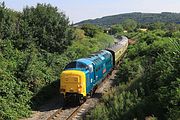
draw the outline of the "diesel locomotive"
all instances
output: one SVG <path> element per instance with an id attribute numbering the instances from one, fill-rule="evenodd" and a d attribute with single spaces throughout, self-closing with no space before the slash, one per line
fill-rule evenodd
<path id="1" fill-rule="evenodd" d="M 91 96 L 94 91 L 97 87 L 102 81 L 102 80 L 106 78 L 119 63 L 124 54 L 127 49 L 128 45 L 128 38 L 124 36 L 123 36 L 111 47 L 92 54 L 86 58 L 83 58 L 75 60 L 66 65 L 66 66 L 60 76 L 60 93 L 64 94 L 65 101 L 72 100 L 76 100 L 80 103 L 84 101 L 85 100 L 87 96 Z"/>

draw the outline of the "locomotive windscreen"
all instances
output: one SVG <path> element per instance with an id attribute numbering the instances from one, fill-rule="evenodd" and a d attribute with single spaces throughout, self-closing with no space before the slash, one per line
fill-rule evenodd
<path id="1" fill-rule="evenodd" d="M 65 67 L 65 71 L 66 69 L 77 68 L 83 68 L 87 69 L 88 67 L 88 66 L 80 62 L 75 61 L 70 63 Z"/>

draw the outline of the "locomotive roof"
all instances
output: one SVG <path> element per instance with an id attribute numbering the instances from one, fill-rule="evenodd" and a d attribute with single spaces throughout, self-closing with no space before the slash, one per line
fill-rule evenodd
<path id="1" fill-rule="evenodd" d="M 85 58 L 82 58 L 75 61 L 80 62 L 81 62 L 87 65 L 92 64 L 92 61 L 89 60 Z"/>
<path id="2" fill-rule="evenodd" d="M 107 58 L 107 54 L 112 54 L 110 52 L 105 50 L 101 50 L 101 51 L 96 52 L 92 54 L 86 58 L 82 58 L 75 61 L 80 62 L 81 62 L 87 65 L 94 63 L 95 65 L 99 66 L 99 64 L 101 64 L 104 59 Z"/>

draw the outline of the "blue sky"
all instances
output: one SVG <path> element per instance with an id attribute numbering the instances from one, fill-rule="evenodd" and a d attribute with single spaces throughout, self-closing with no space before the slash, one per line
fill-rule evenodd
<path id="1" fill-rule="evenodd" d="M 34 6 L 38 3 L 49 3 L 53 5 L 58 7 L 59 11 L 63 11 L 69 17 L 71 21 L 75 23 L 86 19 L 91 19 L 98 18 L 109 15 L 113 15 L 117 14 L 133 12 L 155 13 L 166 12 L 173 12 L 180 13 L 180 0 L 0 0 L 1 2 L 4 1 L 7 7 L 15 10 L 22 11 L 23 8 L 27 6 Z"/>

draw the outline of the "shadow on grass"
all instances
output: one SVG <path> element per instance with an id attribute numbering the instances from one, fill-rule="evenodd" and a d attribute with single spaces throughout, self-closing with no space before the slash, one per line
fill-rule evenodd
<path id="1" fill-rule="evenodd" d="M 63 103 L 63 97 L 59 92 L 59 80 L 56 80 L 54 81 L 48 85 L 43 87 L 37 94 L 32 97 L 31 102 L 31 106 L 32 110 L 47 111 L 57 109 L 61 107 Z"/>

